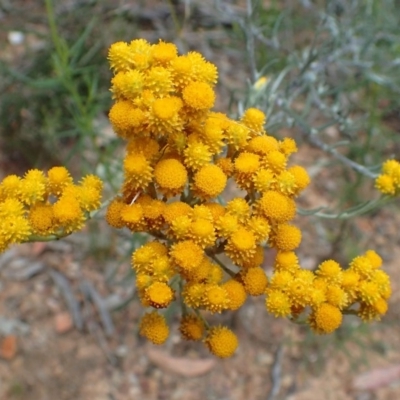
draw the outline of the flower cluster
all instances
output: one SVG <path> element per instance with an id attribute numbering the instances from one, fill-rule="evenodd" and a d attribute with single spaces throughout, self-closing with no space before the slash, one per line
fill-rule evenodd
<path id="1" fill-rule="evenodd" d="M 115 228 L 127 228 L 133 232 L 146 232 L 157 238 L 134 251 L 131 262 L 136 273 L 136 283 L 142 305 L 154 308 L 142 318 L 139 332 L 155 344 L 162 344 L 170 333 L 165 318 L 157 310 L 166 308 L 177 299 L 182 303 L 180 329 L 183 339 L 203 341 L 212 353 L 220 357 L 230 357 L 238 345 L 237 336 L 226 326 L 209 326 L 204 314 L 240 309 L 248 296 L 266 295 L 266 307 L 274 315 L 296 319 L 303 311 L 309 313 L 308 322 L 317 333 L 330 333 L 340 325 L 343 313 L 356 302 L 360 304 L 358 314 L 367 321 L 384 313 L 390 287 L 388 278 L 379 268 L 379 256 L 372 252 L 355 259 L 347 271 L 331 260 L 321 264 L 315 273 L 301 269 L 294 251 L 301 243 L 301 230 L 291 223 L 296 213 L 295 198 L 308 186 L 310 179 L 305 169 L 299 165 L 289 166 L 289 157 L 297 151 L 295 140 L 288 138 L 279 141 L 264 130 L 265 114 L 256 108 L 247 109 L 238 122 L 212 110 L 215 99 L 214 86 L 217 80 L 217 68 L 196 51 L 179 56 L 175 44 L 161 42 L 153 45 L 140 38 L 129 43 L 119 42 L 111 45 L 108 58 L 114 73 L 111 89 L 115 102 L 108 115 L 116 134 L 127 141 L 124 169 L 124 180 L 120 194 L 109 205 L 106 216 L 108 223 Z M 277 252 L 274 273 L 269 281 L 262 267 L 265 247 L 275 248 Z M 229 260 L 224 265 L 219 256 Z"/>
<path id="2" fill-rule="evenodd" d="M 47 173 L 47 177 L 42 171 L 35 169 L 30 170 L 22 177 L 11 175 L 7 176 L 0 184 L 0 252 L 5 250 L 9 245 L 34 240 L 43 240 L 48 236 L 62 237 L 74 231 L 81 229 L 89 213 L 100 206 L 102 182 L 99 178 L 93 175 L 88 175 L 83 178 L 79 185 L 75 185 L 71 176 L 65 167 L 53 167 Z"/>
<path id="3" fill-rule="evenodd" d="M 381 193 L 392 196 L 396 196 L 400 194 L 400 162 L 393 160 L 388 160 L 383 164 L 382 168 L 382 172 L 377 178 L 375 182 L 375 186 Z"/>

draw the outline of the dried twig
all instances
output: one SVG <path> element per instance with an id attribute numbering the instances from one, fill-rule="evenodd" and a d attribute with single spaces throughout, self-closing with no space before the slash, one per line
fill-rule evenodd
<path id="1" fill-rule="evenodd" d="M 274 400 L 279 393 L 281 384 L 282 376 L 282 359 L 283 361 L 284 348 L 282 342 L 278 347 L 275 353 L 274 362 L 271 371 L 271 378 L 272 386 L 270 390 L 268 395 L 267 400 Z"/>

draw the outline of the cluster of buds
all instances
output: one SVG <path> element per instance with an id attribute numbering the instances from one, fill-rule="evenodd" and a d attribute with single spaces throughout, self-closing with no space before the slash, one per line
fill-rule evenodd
<path id="1" fill-rule="evenodd" d="M 387 161 L 383 163 L 382 169 L 382 173 L 378 176 L 375 182 L 375 187 L 382 193 L 386 195 L 392 196 L 396 196 L 400 195 L 400 162 L 392 159 Z"/>
<path id="2" fill-rule="evenodd" d="M 94 175 L 88 175 L 83 178 L 79 185 L 75 185 L 71 176 L 65 167 L 53 167 L 47 173 L 47 177 L 42 171 L 35 169 L 29 170 L 22 178 L 16 175 L 8 175 L 0 184 L 0 252 L 5 250 L 11 244 L 37 240 L 48 240 L 63 237 L 82 228 L 91 211 L 97 209 L 100 205 L 102 186 L 102 181 Z"/>
<path id="3" fill-rule="evenodd" d="M 170 331 L 164 316 L 159 310 L 167 308 L 175 301 L 180 301 L 182 312 L 180 331 L 185 340 L 202 340 L 212 353 L 220 357 L 230 357 L 238 345 L 237 336 L 226 326 L 210 326 L 206 320 L 206 314 L 240 309 L 248 296 L 266 295 L 266 309 L 276 316 L 297 319 L 305 313 L 309 324 L 316 333 L 330 333 L 341 325 L 343 312 L 352 311 L 367 321 L 386 313 L 386 301 L 390 294 L 390 283 L 386 274 L 380 270 L 381 260 L 375 252 L 370 251 L 352 261 L 349 269 L 343 270 L 333 259 L 322 263 L 315 272 L 302 269 L 294 251 L 301 243 L 301 230 L 291 223 L 296 213 L 295 198 L 308 186 L 310 179 L 305 169 L 299 165 L 288 166 L 289 156 L 298 150 L 292 138 L 278 140 L 264 131 L 265 114 L 256 108 L 247 109 L 238 122 L 211 110 L 215 101 L 214 86 L 217 80 L 217 68 L 196 51 L 179 56 L 175 44 L 162 42 L 152 45 L 140 38 L 129 43 L 117 42 L 110 47 L 108 59 L 114 73 L 111 89 L 115 102 L 108 115 L 116 134 L 127 141 L 124 163 L 124 181 L 119 195 L 109 205 L 106 218 L 111 226 L 151 234 L 156 240 L 146 244 L 132 254 L 132 264 L 136 274 L 136 283 L 142 304 L 153 309 L 142 317 L 140 333 L 156 344 L 164 343 Z M 273 274 L 269 280 L 262 266 L 265 247 L 277 249 Z M 359 302 L 357 311 L 349 309 Z"/>

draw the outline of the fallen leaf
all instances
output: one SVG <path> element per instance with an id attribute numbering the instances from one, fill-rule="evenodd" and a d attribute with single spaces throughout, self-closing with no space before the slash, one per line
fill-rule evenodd
<path id="1" fill-rule="evenodd" d="M 207 358 L 209 359 L 193 359 L 185 358 L 173 357 L 164 351 L 152 348 L 147 348 L 147 354 L 150 360 L 159 367 L 164 370 L 181 375 L 187 377 L 194 377 L 206 374 L 216 365 L 215 359 Z"/>
<path id="2" fill-rule="evenodd" d="M 400 379 L 400 365 L 394 365 L 389 367 L 383 368 L 379 368 L 373 369 L 365 373 L 358 375 L 353 381 L 352 387 L 356 390 L 374 390 L 384 386 L 388 385 L 394 381 Z"/>
<path id="3" fill-rule="evenodd" d="M 12 335 L 8 335 L 1 341 L 0 348 L 0 355 L 3 359 L 10 360 L 14 358 L 16 354 L 17 350 L 17 340 L 16 336 Z"/>

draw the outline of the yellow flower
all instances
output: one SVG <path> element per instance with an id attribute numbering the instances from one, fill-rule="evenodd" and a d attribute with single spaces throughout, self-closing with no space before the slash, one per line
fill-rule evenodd
<path id="1" fill-rule="evenodd" d="M 8 216 L 0 219 L 0 248 L 5 248 L 10 244 L 17 243 L 21 243 L 27 240 L 31 234 L 31 227 L 27 219 L 21 216 Z"/>
<path id="2" fill-rule="evenodd" d="M 154 136 L 161 136 L 170 135 L 183 129 L 183 122 L 178 114 L 182 106 L 182 101 L 177 97 L 171 96 L 157 99 L 153 102 L 147 120 L 147 127 Z"/>
<path id="3" fill-rule="evenodd" d="M 203 303 L 204 289 L 206 285 L 207 284 L 194 282 L 190 282 L 185 285 L 183 290 L 182 293 L 182 297 L 184 301 L 185 304 L 189 307 L 193 308 L 197 308 L 201 307 Z"/>
<path id="4" fill-rule="evenodd" d="M 188 340 L 192 340 L 196 341 L 202 339 L 205 329 L 204 323 L 200 318 L 193 314 L 187 314 L 182 317 L 179 328 L 183 339 Z"/>
<path id="5" fill-rule="evenodd" d="M 201 54 L 193 51 L 188 53 L 187 56 L 191 62 L 192 66 L 192 70 L 194 75 L 198 81 L 205 82 L 213 86 L 217 82 L 218 74 L 217 69 L 215 65 L 205 60 Z"/>
<path id="6" fill-rule="evenodd" d="M 292 251 L 278 251 L 277 255 L 276 256 L 274 266 L 274 270 L 279 271 L 288 271 L 292 273 L 299 269 L 299 263 L 298 258 L 294 252 Z"/>
<path id="7" fill-rule="evenodd" d="M 233 174 L 234 170 L 234 165 L 230 158 L 226 158 L 222 157 L 223 158 L 218 158 L 216 161 L 216 165 L 221 168 L 221 169 L 226 176 L 229 177 Z"/>
<path id="8" fill-rule="evenodd" d="M 32 205 L 37 202 L 41 202 L 45 200 L 46 189 L 47 179 L 44 175 L 42 171 L 35 169 L 28 171 L 25 175 L 21 182 L 20 191 L 19 193 L 21 201 L 28 205 Z"/>
<path id="9" fill-rule="evenodd" d="M 226 206 L 226 211 L 231 214 L 236 216 L 237 217 L 239 222 L 244 223 L 248 220 L 250 212 L 250 207 L 248 203 L 243 198 L 237 197 L 228 202 Z"/>
<path id="10" fill-rule="evenodd" d="M 224 248 L 226 255 L 230 258 L 236 263 L 240 264 L 243 260 L 247 260 L 252 258 L 255 253 L 256 247 L 256 241 L 255 237 L 253 233 L 244 227 L 240 227 L 230 235 Z"/>
<path id="11" fill-rule="evenodd" d="M 245 260 L 241 260 L 240 266 L 247 269 L 261 266 L 264 260 L 264 249 L 262 246 L 258 245 L 257 247 L 256 245 L 255 253 L 249 258 Z"/>
<path id="12" fill-rule="evenodd" d="M 246 270 L 242 270 L 238 276 L 239 280 L 243 283 L 245 290 L 249 295 L 254 296 L 258 296 L 263 294 L 267 286 L 268 282 L 267 276 L 264 271 L 261 267 L 253 267 L 255 268 L 250 268 Z"/>
<path id="13" fill-rule="evenodd" d="M 372 305 L 373 304 L 380 298 L 380 293 L 378 285 L 376 283 L 368 281 L 361 281 L 358 288 L 360 300 L 366 304 Z"/>
<path id="14" fill-rule="evenodd" d="M 152 46 L 144 39 L 137 39 L 131 41 L 129 45 L 130 50 L 132 55 L 132 61 L 136 69 L 144 70 L 150 67 L 151 59 L 151 50 Z"/>
<path id="15" fill-rule="evenodd" d="M 162 97 L 167 96 L 174 90 L 174 86 L 171 73 L 168 69 L 160 66 L 157 66 L 152 68 L 145 72 L 145 88 L 152 91 L 156 97 Z"/>
<path id="16" fill-rule="evenodd" d="M 195 171 L 204 166 L 210 163 L 212 155 L 210 151 L 208 146 L 203 143 L 199 141 L 194 141 L 189 143 L 184 151 L 184 161 L 186 166 L 194 171 Z"/>
<path id="17" fill-rule="evenodd" d="M 342 309 L 348 305 L 349 299 L 349 298 L 346 292 L 340 287 L 336 285 L 328 285 L 325 292 L 326 300 L 326 302 L 340 309 Z"/>
<path id="18" fill-rule="evenodd" d="M 373 268 L 376 269 L 381 267 L 382 265 L 382 258 L 373 250 L 368 250 L 365 254 L 365 255 L 369 260 L 370 261 Z"/>
<path id="19" fill-rule="evenodd" d="M 191 222 L 190 228 L 190 232 L 189 237 L 196 243 L 203 248 L 214 246 L 216 238 L 215 231 L 213 223 L 206 219 L 202 218 L 198 218 Z"/>
<path id="20" fill-rule="evenodd" d="M 126 100 L 133 100 L 140 96 L 143 89 L 144 83 L 144 77 L 143 73 L 137 70 L 131 70 L 127 71 L 120 71 L 112 78 L 111 83 L 111 91 L 113 94 L 113 98 L 119 101 Z"/>
<path id="21" fill-rule="evenodd" d="M 243 125 L 235 121 L 229 121 L 229 124 L 226 130 L 226 137 L 229 144 L 236 150 L 238 150 L 246 146 L 247 141 L 250 135 L 250 129 Z"/>
<path id="22" fill-rule="evenodd" d="M 278 173 L 282 171 L 286 166 L 287 159 L 285 155 L 281 152 L 277 150 L 273 150 L 266 154 L 264 158 L 267 167 L 274 171 L 276 173 Z"/>
<path id="23" fill-rule="evenodd" d="M 172 73 L 173 77 L 177 90 L 181 91 L 185 87 L 193 80 L 196 80 L 193 71 L 192 62 L 187 55 L 183 55 L 179 56 L 172 60 L 169 67 Z"/>
<path id="24" fill-rule="evenodd" d="M 116 228 L 120 228 L 124 227 L 124 222 L 121 217 L 121 212 L 124 206 L 124 202 L 119 198 L 118 197 L 114 199 L 113 199 L 109 205 L 106 212 L 105 218 L 108 224 L 113 227 Z"/>
<path id="25" fill-rule="evenodd" d="M 157 141 L 148 137 L 141 137 L 135 138 L 130 139 L 126 146 L 126 150 L 127 154 L 134 153 L 142 153 L 146 159 L 152 163 L 159 155 L 160 147 Z"/>
<path id="26" fill-rule="evenodd" d="M 177 240 L 181 240 L 188 239 L 189 237 L 190 229 L 191 231 L 192 220 L 189 216 L 185 215 L 180 215 L 182 216 L 177 216 L 172 222 L 170 225 L 170 230 L 169 235 L 172 235 L 173 238 Z"/>
<path id="27" fill-rule="evenodd" d="M 123 206 L 120 213 L 121 219 L 126 226 L 131 230 L 135 232 L 143 230 L 146 227 L 143 223 L 144 214 L 142 205 L 135 203 L 137 204 L 126 205 L 125 203 Z"/>
<path id="28" fill-rule="evenodd" d="M 190 107 L 196 110 L 204 110 L 212 108 L 214 104 L 215 100 L 215 94 L 212 88 L 207 83 L 203 82 L 191 82 L 183 89 L 182 94 L 183 99 L 186 104 Z"/>
<path id="29" fill-rule="evenodd" d="M 54 233 L 54 216 L 53 209 L 52 205 L 48 204 L 39 204 L 39 203 L 30 208 L 28 219 L 30 224 L 32 228 L 32 233 L 39 235 L 46 236 Z"/>
<path id="30" fill-rule="evenodd" d="M 286 224 L 279 225 L 274 233 L 273 241 L 273 245 L 279 250 L 284 251 L 291 251 L 297 248 L 301 241 L 301 231 L 296 227 L 292 225 Z"/>
<path id="31" fill-rule="evenodd" d="M 171 203 L 167 204 L 163 212 L 163 215 L 166 222 L 171 225 L 175 219 L 181 216 L 188 216 L 191 214 L 192 210 L 190 206 L 186 203 L 178 201 Z"/>
<path id="32" fill-rule="evenodd" d="M 194 176 L 194 190 L 196 197 L 206 200 L 216 197 L 222 193 L 225 188 L 227 181 L 227 177 L 220 168 L 216 165 L 212 164 L 208 164 L 200 169 Z"/>
<path id="33" fill-rule="evenodd" d="M 328 282 L 334 284 L 340 284 L 342 280 L 342 270 L 340 266 L 336 261 L 332 260 L 326 260 L 319 265 L 317 271 L 316 270 L 316 275 L 323 278 Z"/>
<path id="34" fill-rule="evenodd" d="M 125 139 L 129 137 L 136 131 L 138 132 L 140 128 L 145 121 L 145 115 L 143 111 L 138 108 L 134 107 L 131 102 L 122 100 L 123 101 L 117 101 L 111 108 L 109 112 L 109 118 L 114 130 L 115 130 L 116 134 Z"/>
<path id="35" fill-rule="evenodd" d="M 209 113 L 208 117 L 205 122 L 203 128 L 200 133 L 203 141 L 209 146 L 210 150 L 213 154 L 219 154 L 224 146 L 224 141 L 225 136 L 223 128 L 223 121 L 228 118 L 222 114 L 221 116 L 215 113 Z"/>
<path id="36" fill-rule="evenodd" d="M 155 180 L 158 185 L 160 190 L 164 195 L 168 197 L 172 197 L 182 192 L 187 181 L 187 171 L 182 163 L 175 159 L 162 159 L 156 166 L 154 170 L 154 174 Z"/>
<path id="37" fill-rule="evenodd" d="M 374 269 L 370 260 L 367 256 L 357 256 L 351 261 L 350 265 L 350 269 L 355 272 L 359 274 L 361 279 L 366 279 L 370 277 L 374 270 Z"/>
<path id="38" fill-rule="evenodd" d="M 279 290 L 270 290 L 266 298 L 265 305 L 267 310 L 276 317 L 288 317 L 291 313 L 291 302 L 288 296 L 283 292 Z"/>
<path id="39" fill-rule="evenodd" d="M 151 306 L 158 309 L 160 308 L 164 308 L 168 307 L 174 298 L 174 293 L 170 286 L 163 282 L 155 282 L 148 286 L 145 290 L 145 295 L 148 301 Z"/>
<path id="40" fill-rule="evenodd" d="M 258 203 L 258 207 L 259 209 L 265 217 L 269 218 L 275 222 L 278 223 L 288 222 L 294 218 L 296 211 L 296 207 L 294 201 L 280 193 L 275 191 L 270 190 L 265 192 L 264 192 L 261 198 Z"/>
<path id="41" fill-rule="evenodd" d="M 159 345 L 163 344 L 167 339 L 169 335 L 169 328 L 166 322 L 165 317 L 159 314 L 155 311 L 144 315 L 141 320 L 139 330 L 140 334 L 145 337 L 153 343 Z"/>
<path id="42" fill-rule="evenodd" d="M 390 175 L 385 174 L 381 174 L 376 178 L 375 182 L 375 186 L 381 193 L 389 195 L 395 195 L 396 191 L 396 188 L 394 180 Z"/>
<path id="43" fill-rule="evenodd" d="M 154 63 L 162 65 L 166 65 L 170 63 L 171 61 L 177 57 L 177 47 L 172 43 L 166 43 L 161 40 L 156 44 L 152 46 L 151 53 L 152 59 Z"/>
<path id="44" fill-rule="evenodd" d="M 238 346 L 238 340 L 235 334 L 231 330 L 226 327 L 222 326 L 217 326 L 210 329 L 205 340 L 207 346 L 211 353 L 221 358 L 226 358 L 231 357 L 236 350 Z"/>
<path id="45" fill-rule="evenodd" d="M 220 286 L 226 291 L 228 296 L 229 302 L 228 308 L 231 310 L 237 310 L 243 305 L 245 301 L 247 296 L 244 287 L 241 283 L 234 279 L 230 279 Z"/>
<path id="46" fill-rule="evenodd" d="M 83 226 L 84 222 L 84 217 L 83 212 L 80 206 L 78 199 L 67 195 L 63 195 L 53 206 L 54 218 L 57 223 L 57 225 L 62 227 L 66 233 L 70 233 L 74 231 L 80 230 Z"/>
<path id="47" fill-rule="evenodd" d="M 239 222 L 237 216 L 233 215 L 229 213 L 225 213 L 225 214 L 220 216 L 216 224 L 217 231 L 219 236 L 228 238 L 237 230 L 239 226 Z"/>
<path id="48" fill-rule="evenodd" d="M 228 293 L 223 287 L 216 284 L 206 284 L 204 290 L 203 300 L 202 302 L 205 309 L 213 313 L 219 313 L 228 308 L 230 300 L 229 299 Z"/>
<path id="49" fill-rule="evenodd" d="M 285 292 L 288 288 L 290 283 L 294 280 L 294 278 L 293 274 L 286 270 L 282 270 L 280 271 L 276 271 L 272 276 L 267 290 L 268 292 L 272 290 L 277 290 Z"/>
<path id="50" fill-rule="evenodd" d="M 255 236 L 257 244 L 265 241 L 268 239 L 271 228 L 269 223 L 268 220 L 260 216 L 253 216 L 248 220 L 246 225 Z"/>
<path id="51" fill-rule="evenodd" d="M 319 334 L 327 334 L 331 333 L 337 329 L 341 325 L 342 321 L 342 314 L 338 308 L 327 303 L 323 303 L 313 311 L 309 318 L 310 327 L 314 330 L 313 331 Z"/>
<path id="52" fill-rule="evenodd" d="M 150 231 L 157 230 L 161 229 L 165 222 L 163 217 L 163 213 L 166 206 L 165 202 L 158 200 L 152 200 L 147 204 L 141 204 L 143 208 L 143 213 L 145 220 L 146 226 L 146 230 Z"/>
<path id="53" fill-rule="evenodd" d="M 21 178 L 15 175 L 7 175 L 3 180 L 0 185 L 1 191 L 5 196 L 17 198 L 20 192 L 21 184 Z"/>
<path id="54" fill-rule="evenodd" d="M 47 185 L 47 191 L 51 194 L 58 196 L 60 196 L 65 187 L 74 183 L 70 174 L 66 168 L 62 166 L 58 167 L 54 167 L 47 171 L 47 178 L 48 176 Z"/>
<path id="55" fill-rule="evenodd" d="M 152 180 L 153 176 L 153 170 L 149 162 L 141 152 L 137 154 L 127 154 L 124 160 L 124 168 L 126 184 L 132 190 L 143 189 L 147 187 Z"/>
<path id="56" fill-rule="evenodd" d="M 235 160 L 234 165 L 235 169 L 234 174 L 235 180 L 239 188 L 245 190 L 249 189 L 252 185 L 252 175 L 256 173 L 259 169 L 260 165 L 259 160 L 259 156 L 253 153 L 246 152 L 242 152 Z"/>
<path id="57" fill-rule="evenodd" d="M 193 269 L 198 267 L 202 261 L 204 256 L 203 251 L 199 245 L 190 240 L 187 240 L 176 243 L 171 246 L 170 255 L 172 259 L 178 267 L 185 271 Z"/>
<path id="58" fill-rule="evenodd" d="M 280 141 L 279 144 L 279 150 L 287 156 L 292 154 L 293 153 L 297 152 L 298 149 L 297 148 L 296 142 L 291 138 L 287 137 Z"/>
<path id="59" fill-rule="evenodd" d="M 266 117 L 264 113 L 262 111 L 255 108 L 250 108 L 246 110 L 241 119 L 241 122 L 245 125 L 252 130 L 252 132 L 253 136 L 260 135 L 263 131 L 263 127 L 266 121 Z"/>
<path id="60" fill-rule="evenodd" d="M 224 215 L 226 211 L 224 207 L 221 204 L 217 203 L 208 203 L 204 204 L 204 207 L 207 207 L 210 212 L 212 217 L 212 221 L 214 224 L 215 225 L 216 223 L 222 215 Z"/>
<path id="61" fill-rule="evenodd" d="M 275 183 L 275 177 L 272 171 L 268 169 L 262 168 L 261 168 L 252 176 L 252 180 L 254 185 L 254 188 L 259 192 L 265 192 L 272 188 L 274 183 Z"/>
<path id="62" fill-rule="evenodd" d="M 2 218 L 13 217 L 23 217 L 25 213 L 25 210 L 23 204 L 18 199 L 10 197 L 11 198 L 7 198 L 2 202 L 0 202 L 0 221 Z"/>
<path id="63" fill-rule="evenodd" d="M 272 151 L 277 151 L 279 148 L 279 142 L 274 137 L 266 135 L 257 136 L 252 138 L 247 145 L 246 150 L 257 154 L 263 156 L 267 154 Z"/>
<path id="64" fill-rule="evenodd" d="M 286 196 L 294 195 L 298 192 L 298 188 L 296 184 L 296 180 L 294 175 L 290 172 L 285 170 L 280 173 L 276 178 L 276 182 L 277 190 L 281 193 Z"/>
<path id="65" fill-rule="evenodd" d="M 116 42 L 111 45 L 108 54 L 108 59 L 110 63 L 110 67 L 115 71 L 113 72 L 125 71 L 131 68 L 133 63 L 132 55 L 131 50 L 128 44 L 124 42 Z"/>

